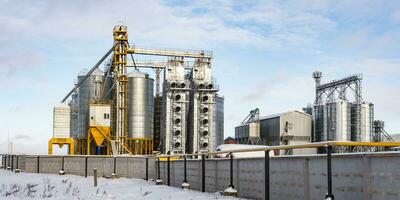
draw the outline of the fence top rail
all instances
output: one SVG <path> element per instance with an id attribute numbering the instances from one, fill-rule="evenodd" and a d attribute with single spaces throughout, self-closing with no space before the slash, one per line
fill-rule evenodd
<path id="1" fill-rule="evenodd" d="M 224 151 L 204 152 L 188 154 L 161 155 L 157 155 L 157 158 L 179 157 L 190 156 L 201 156 L 225 154 L 234 153 L 256 152 L 259 151 L 282 150 L 295 149 L 316 148 L 330 146 L 332 147 L 337 146 L 350 146 L 357 147 L 355 146 L 376 147 L 400 147 L 400 142 L 358 142 L 338 141 L 329 141 L 325 142 L 320 142 L 304 144 L 290 145 L 273 146 L 263 147 L 259 147 L 243 149 L 230 150 Z"/>

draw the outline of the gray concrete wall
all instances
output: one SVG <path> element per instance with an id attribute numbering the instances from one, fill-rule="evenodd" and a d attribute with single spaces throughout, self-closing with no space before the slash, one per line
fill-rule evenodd
<path id="1" fill-rule="evenodd" d="M 332 155 L 333 193 L 337 199 L 366 200 L 400 200 L 400 161 L 400 152 L 386 152 L 384 153 L 350 154 Z M 276 200 L 296 200 L 300 199 L 311 200 L 321 200 L 326 195 L 327 189 L 326 156 L 287 156 L 285 157 L 272 157 L 270 163 L 270 198 Z M 264 158 L 243 158 L 234 160 L 234 185 L 242 198 L 264 199 Z M 206 192 L 212 192 L 223 191 L 229 184 L 229 159 L 208 159 L 206 163 Z M 132 178 L 145 178 L 145 157 L 116 157 L 116 172 L 118 176 Z M 92 176 L 93 168 L 97 168 L 99 176 L 111 176 L 114 168 L 114 157 L 104 156 L 88 156 L 88 175 Z M 201 160 L 194 159 L 187 161 L 187 179 L 194 190 L 201 190 Z M 85 156 L 65 156 L 65 165 L 64 169 L 66 174 L 85 175 Z M 39 161 L 40 173 L 58 173 L 61 168 L 62 156 L 40 156 Z M 182 159 L 170 162 L 170 186 L 180 187 L 184 178 L 184 168 Z M 26 172 L 37 173 L 37 156 L 29 156 L 19 155 L 18 169 Z M 154 158 L 149 158 L 149 179 L 156 179 L 156 163 Z M 160 161 L 160 176 L 164 183 L 167 184 L 167 161 Z M 16 166 L 16 157 L 14 157 L 14 169 Z M 9 158 L 6 166 L 11 166 Z"/>
<path id="2" fill-rule="evenodd" d="M 39 173 L 47 173 L 58 174 L 62 167 L 62 157 L 64 157 L 64 170 L 66 174 L 71 174 L 83 176 L 85 175 L 85 162 L 86 156 L 39 156 Z M 135 178 L 139 178 L 141 179 L 146 177 L 146 157 L 127 157 L 116 157 L 116 174 L 120 177 Z M 87 176 L 93 176 L 93 169 L 96 168 L 98 172 L 98 176 L 110 177 L 114 171 L 114 157 L 106 156 L 87 156 Z M 38 173 L 38 156 L 22 155 L 18 155 L 18 168 L 23 171 L 31 173 Z M 156 175 L 155 160 L 154 158 L 149 158 L 148 163 L 148 179 L 155 179 Z M 11 167 L 11 158 L 8 157 L 6 165 Z M 15 155 L 13 161 L 15 170 L 16 167 L 16 157 Z"/>
<path id="3" fill-rule="evenodd" d="M 366 200 L 391 200 L 400 199 L 400 164 L 400 153 L 393 152 L 387 153 L 351 154 L 333 155 L 332 161 L 333 189 L 333 193 L 337 199 Z M 270 198 L 276 200 L 296 200 L 300 199 L 311 200 L 322 200 L 327 192 L 326 156 L 288 156 L 286 157 L 277 157 L 271 158 L 270 167 Z M 241 197 L 256 199 L 264 199 L 264 158 L 242 158 L 240 159 L 234 159 L 234 185 Z M 223 159 L 206 160 L 206 192 L 212 192 L 223 191 L 229 184 L 229 160 Z M 201 190 L 201 160 L 187 160 L 187 178 L 193 189 L 197 190 Z M 183 181 L 183 160 L 171 161 L 170 168 L 170 176 L 171 186 L 180 187 Z M 167 185 L 167 163 L 162 161 L 160 167 L 161 180 Z"/>

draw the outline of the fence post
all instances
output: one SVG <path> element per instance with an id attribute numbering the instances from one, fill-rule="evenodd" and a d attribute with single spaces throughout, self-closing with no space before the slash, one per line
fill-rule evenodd
<path id="1" fill-rule="evenodd" d="M 238 193 L 236 189 L 234 189 L 233 178 L 233 153 L 230 153 L 230 161 L 229 159 L 230 163 L 230 183 L 228 187 L 229 188 L 226 188 L 224 192 L 224 196 L 232 196 L 237 197 Z"/>
<path id="2" fill-rule="evenodd" d="M 205 155 L 201 155 L 201 159 L 202 171 L 202 192 L 205 192 Z"/>
<path id="3" fill-rule="evenodd" d="M 157 176 L 156 185 L 162 185 L 163 183 L 163 182 L 160 178 L 160 158 L 158 158 L 157 163 Z"/>
<path id="4" fill-rule="evenodd" d="M 87 174 L 88 162 L 88 158 L 89 157 L 85 156 L 85 173 L 84 171 L 85 178 L 87 178 Z"/>
<path id="5" fill-rule="evenodd" d="M 332 170 L 331 157 L 331 153 L 332 147 L 330 145 L 326 145 L 327 157 L 327 178 L 328 192 L 326 196 L 325 197 L 326 200 L 334 200 L 334 195 L 332 193 Z"/>
<path id="6" fill-rule="evenodd" d="M 265 200 L 269 200 L 270 198 L 270 166 L 270 156 L 269 154 L 270 150 L 266 150 L 265 152 L 264 167 L 264 171 L 265 175 L 264 179 L 265 191 Z"/>
<path id="7" fill-rule="evenodd" d="M 97 187 L 97 170 L 95 167 L 93 170 L 94 183 L 94 187 Z"/>
<path id="8" fill-rule="evenodd" d="M 116 169 L 116 164 L 117 166 L 116 160 L 116 156 L 114 156 L 113 165 L 113 169 L 112 178 L 117 178 Z"/>
<path id="9" fill-rule="evenodd" d="M 16 167 L 15 171 L 14 169 L 15 173 L 19 173 L 20 172 L 19 165 L 19 158 L 17 154 L 16 156 Z"/>
<path id="10" fill-rule="evenodd" d="M 40 173 L 40 156 L 37 156 L 37 173 Z"/>
<path id="11" fill-rule="evenodd" d="M 61 165 L 61 170 L 59 171 L 59 175 L 64 175 L 65 174 L 64 167 L 64 156 L 62 156 Z"/>
<path id="12" fill-rule="evenodd" d="M 4 165 L 4 169 L 7 170 L 7 155 L 4 155 L 4 159 L 5 163 Z"/>
<path id="13" fill-rule="evenodd" d="M 146 162 L 146 169 L 145 180 L 148 181 L 148 158 L 147 156 L 145 160 Z"/>
<path id="14" fill-rule="evenodd" d="M 14 171 L 14 155 L 11 155 L 11 171 Z"/>
<path id="15" fill-rule="evenodd" d="M 190 189 L 190 185 L 187 181 L 187 156 L 184 156 L 184 179 L 182 185 L 181 184 L 182 189 Z"/>
<path id="16" fill-rule="evenodd" d="M 170 186 L 170 157 L 167 157 L 167 185 Z"/>

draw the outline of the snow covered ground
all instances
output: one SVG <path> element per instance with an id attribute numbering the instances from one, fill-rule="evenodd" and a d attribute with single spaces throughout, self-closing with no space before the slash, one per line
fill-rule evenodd
<path id="1" fill-rule="evenodd" d="M 218 193 L 202 193 L 197 191 L 185 190 L 172 187 L 155 185 L 155 182 L 136 179 L 121 178 L 113 179 L 98 178 L 98 187 L 93 187 L 93 177 L 84 178 L 84 177 L 72 175 L 65 175 L 63 176 L 51 174 L 44 174 L 22 173 L 16 174 L 10 171 L 0 170 L 0 199 L 45 199 L 68 200 L 110 200 L 115 199 L 122 200 L 126 199 L 133 200 L 192 200 L 217 199 L 238 199 L 231 197 L 226 197 L 222 196 Z"/>

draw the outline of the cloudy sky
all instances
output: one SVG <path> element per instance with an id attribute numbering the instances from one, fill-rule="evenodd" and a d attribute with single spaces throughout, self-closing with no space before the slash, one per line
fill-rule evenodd
<path id="1" fill-rule="evenodd" d="M 310 1 L 306 0 L 290 1 L 221 1 L 206 0 L 196 1 L 105 1 L 100 0 L 76 1 L 39 0 L 25 1 L 0 0 L 0 152 L 6 152 L 8 131 L 14 144 L 14 151 L 21 153 L 47 153 L 47 141 L 52 135 L 52 106 L 57 104 L 72 86 L 77 74 L 83 69 L 91 66 L 112 46 L 112 27 L 116 24 L 122 22 L 128 25 L 130 42 L 141 46 L 212 50 L 215 56 L 213 63 L 213 73 L 220 85 L 220 93 L 225 96 L 225 136 L 234 136 L 234 128 L 247 114 L 252 108 L 259 107 L 262 115 L 293 110 L 298 110 L 314 100 L 314 82 L 311 75 L 314 70 L 323 71 L 323 82 L 355 73 L 363 73 L 363 90 L 364 100 L 374 103 L 376 118 L 386 121 L 386 129 L 392 133 L 400 133 L 400 107 L 398 101 L 400 97 L 400 2 L 395 0 L 391 1 L 346 1 Z"/>

